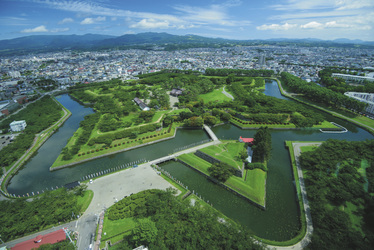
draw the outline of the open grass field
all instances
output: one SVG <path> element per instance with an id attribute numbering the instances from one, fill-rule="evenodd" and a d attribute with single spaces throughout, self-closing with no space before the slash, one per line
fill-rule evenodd
<path id="1" fill-rule="evenodd" d="M 132 229 L 136 227 L 137 225 L 136 221 L 132 218 L 127 218 L 116 220 L 113 221 L 108 219 L 106 215 L 104 218 L 102 238 L 100 246 L 100 249 L 105 247 L 105 241 L 109 240 L 113 243 L 112 244 L 121 240 L 127 235 L 130 234 Z M 103 234 L 105 233 L 106 235 Z"/>
<path id="2" fill-rule="evenodd" d="M 260 205 L 265 206 L 265 188 L 267 173 L 259 169 L 256 169 L 247 171 L 247 179 L 245 179 L 245 174 L 242 178 L 234 176 L 231 176 L 224 184 L 228 187 L 234 190 L 248 198 L 254 202 Z M 177 157 L 181 160 L 200 171 L 208 175 L 208 169 L 211 165 L 211 164 L 195 155 L 192 153 Z"/>
<path id="3" fill-rule="evenodd" d="M 91 202 L 94 194 L 92 190 L 86 190 L 83 197 L 79 196 L 78 197 L 77 205 L 81 208 L 80 210 L 82 213 L 87 209 Z"/>
<path id="4" fill-rule="evenodd" d="M 195 168 L 200 171 L 208 175 L 209 175 L 208 170 L 208 169 L 211 165 L 210 163 L 198 157 L 192 153 L 188 153 L 190 154 L 185 154 L 178 157 L 181 160 Z"/>
<path id="5" fill-rule="evenodd" d="M 266 181 L 267 173 L 260 169 L 255 169 L 251 170 L 246 170 L 243 177 L 241 178 L 235 176 L 231 176 L 224 184 L 231 188 L 255 202 L 263 206 L 265 205 L 266 196 L 265 198 L 266 190 Z M 245 181 L 245 173 L 247 177 Z"/>
<path id="6" fill-rule="evenodd" d="M 223 87 L 221 87 L 221 88 L 213 90 L 212 92 L 204 94 L 199 95 L 199 97 L 203 99 L 205 103 L 210 102 L 216 102 L 231 101 L 231 98 L 228 97 L 222 93 Z"/>
<path id="7" fill-rule="evenodd" d="M 210 146 L 199 150 L 221 161 L 226 163 L 231 166 L 235 168 L 241 169 L 243 164 L 243 161 L 238 157 L 240 152 L 245 149 L 244 144 L 234 140 L 232 141 L 226 141 L 221 144 Z"/>

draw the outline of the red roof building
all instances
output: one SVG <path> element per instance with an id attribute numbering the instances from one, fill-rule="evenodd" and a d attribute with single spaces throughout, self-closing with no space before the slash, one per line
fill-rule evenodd
<path id="1" fill-rule="evenodd" d="M 239 141 L 241 142 L 253 144 L 254 138 L 242 138 L 240 135 Z"/>
<path id="2" fill-rule="evenodd" d="M 66 240 L 66 235 L 63 229 L 61 229 L 45 235 L 40 235 L 33 239 L 16 244 L 15 246 L 10 249 L 15 250 L 30 250 L 34 248 L 39 248 L 41 245 L 46 244 L 53 244 Z"/>

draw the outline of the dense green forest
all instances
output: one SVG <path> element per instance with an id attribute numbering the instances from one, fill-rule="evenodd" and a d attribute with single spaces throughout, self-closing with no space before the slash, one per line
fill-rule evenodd
<path id="1" fill-rule="evenodd" d="M 137 221 L 137 225 L 132 231 L 130 235 L 124 237 L 124 241 L 116 245 L 116 249 L 130 249 L 142 245 L 146 246 L 150 249 L 261 249 L 261 247 L 255 244 L 248 231 L 239 225 L 226 222 L 219 222 L 218 216 L 211 211 L 197 205 L 193 206 L 181 201 L 173 195 L 172 191 L 149 190 L 135 194 L 123 199 L 111 207 L 107 213 L 109 220 L 116 220 L 130 217 L 134 217 Z"/>
<path id="2" fill-rule="evenodd" d="M 348 85 L 344 79 L 334 78 L 332 77 L 332 73 L 339 73 L 346 74 L 348 73 L 344 70 L 334 69 L 327 68 L 329 69 L 324 69 L 318 72 L 319 77 L 321 78 L 320 83 L 324 86 L 336 92 L 343 94 L 346 92 L 361 92 L 374 93 L 374 82 L 370 82 L 368 81 L 363 84 L 357 85 Z"/>
<path id="3" fill-rule="evenodd" d="M 257 130 L 256 134 L 254 136 L 254 140 L 252 148 L 253 150 L 253 161 L 255 162 L 259 162 L 264 163 L 264 162 L 269 160 L 271 155 L 271 135 L 269 129 L 266 127 L 261 127 L 261 128 Z"/>
<path id="4" fill-rule="evenodd" d="M 372 198 L 374 193 L 374 140 L 370 140 L 359 142 L 353 142 L 334 140 L 330 139 L 324 143 L 314 151 L 303 152 L 300 157 L 300 164 L 305 173 L 304 175 L 308 199 L 309 199 L 314 230 L 310 247 L 312 249 L 373 249 L 374 245 L 374 202 Z"/>
<path id="5" fill-rule="evenodd" d="M 81 208 L 78 204 L 78 197 L 83 196 L 84 187 L 78 187 L 72 191 L 68 191 L 64 188 L 53 191 L 48 191 L 43 194 L 28 201 L 24 199 L 20 199 L 0 201 L 0 233 L 3 241 L 8 241 L 28 234 L 46 229 L 49 226 L 69 221 L 72 219 L 72 214 L 77 215 L 81 212 Z"/>
<path id="6" fill-rule="evenodd" d="M 357 111 L 362 111 L 366 108 L 366 104 L 349 97 L 345 96 L 345 95 L 330 89 L 319 86 L 315 83 L 311 82 L 309 83 L 289 73 L 283 72 L 282 71 L 281 76 L 282 83 L 286 85 L 291 91 L 298 93 L 303 93 L 304 97 L 311 101 L 329 106 L 336 108 L 343 108 L 351 109 Z"/>
<path id="7" fill-rule="evenodd" d="M 0 166 L 5 167 L 9 166 L 21 157 L 32 144 L 35 134 L 39 133 L 50 126 L 56 122 L 62 117 L 63 113 L 60 106 L 49 96 L 45 96 L 37 101 L 28 105 L 27 107 L 16 114 L 2 120 L 0 127 L 3 131 L 7 131 L 9 128 L 9 124 L 15 120 L 25 120 L 27 124 L 26 128 L 21 134 L 17 136 L 13 142 L 9 144 L 1 150 L 0 159 Z"/>

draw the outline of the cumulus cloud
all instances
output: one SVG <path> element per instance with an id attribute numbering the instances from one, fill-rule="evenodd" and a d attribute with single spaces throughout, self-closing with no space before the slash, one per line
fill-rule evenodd
<path id="1" fill-rule="evenodd" d="M 130 28 L 151 29 L 167 29 L 171 27 L 169 22 L 167 20 L 161 21 L 160 21 L 153 19 L 142 19 L 142 20 L 134 24 L 132 24 L 131 23 Z"/>
<path id="2" fill-rule="evenodd" d="M 65 18 L 59 22 L 57 23 L 59 24 L 63 24 L 75 22 L 74 21 L 72 18 Z"/>
<path id="3" fill-rule="evenodd" d="M 106 20 L 106 17 L 98 17 L 96 18 L 86 18 L 82 21 L 81 22 L 80 24 L 84 25 L 98 23 L 96 22 L 101 22 Z"/>
<path id="4" fill-rule="evenodd" d="M 48 32 L 48 31 L 44 25 L 43 25 L 30 29 L 25 29 L 20 32 L 22 33 L 31 33 L 44 32 Z"/>
<path id="5" fill-rule="evenodd" d="M 318 22 L 312 21 L 314 22 L 310 22 L 304 25 L 302 25 L 299 27 L 306 29 L 313 29 L 320 28 L 324 28 L 324 25 Z"/>
<path id="6" fill-rule="evenodd" d="M 256 29 L 261 30 L 287 30 L 297 27 L 297 24 L 292 24 L 286 23 L 281 25 L 279 24 L 262 25 L 257 27 L 256 28 Z"/>

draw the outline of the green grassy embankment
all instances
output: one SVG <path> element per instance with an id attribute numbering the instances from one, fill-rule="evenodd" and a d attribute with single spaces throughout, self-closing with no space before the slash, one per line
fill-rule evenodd
<path id="1" fill-rule="evenodd" d="M 266 182 L 267 173 L 259 169 L 252 170 L 246 170 L 243 177 L 232 176 L 223 184 L 232 189 L 246 197 L 252 201 L 262 206 L 265 206 Z M 193 167 L 198 170 L 209 176 L 208 168 L 212 165 L 208 162 L 198 157 L 192 153 L 189 154 L 185 154 L 178 157 L 179 159 Z"/>

